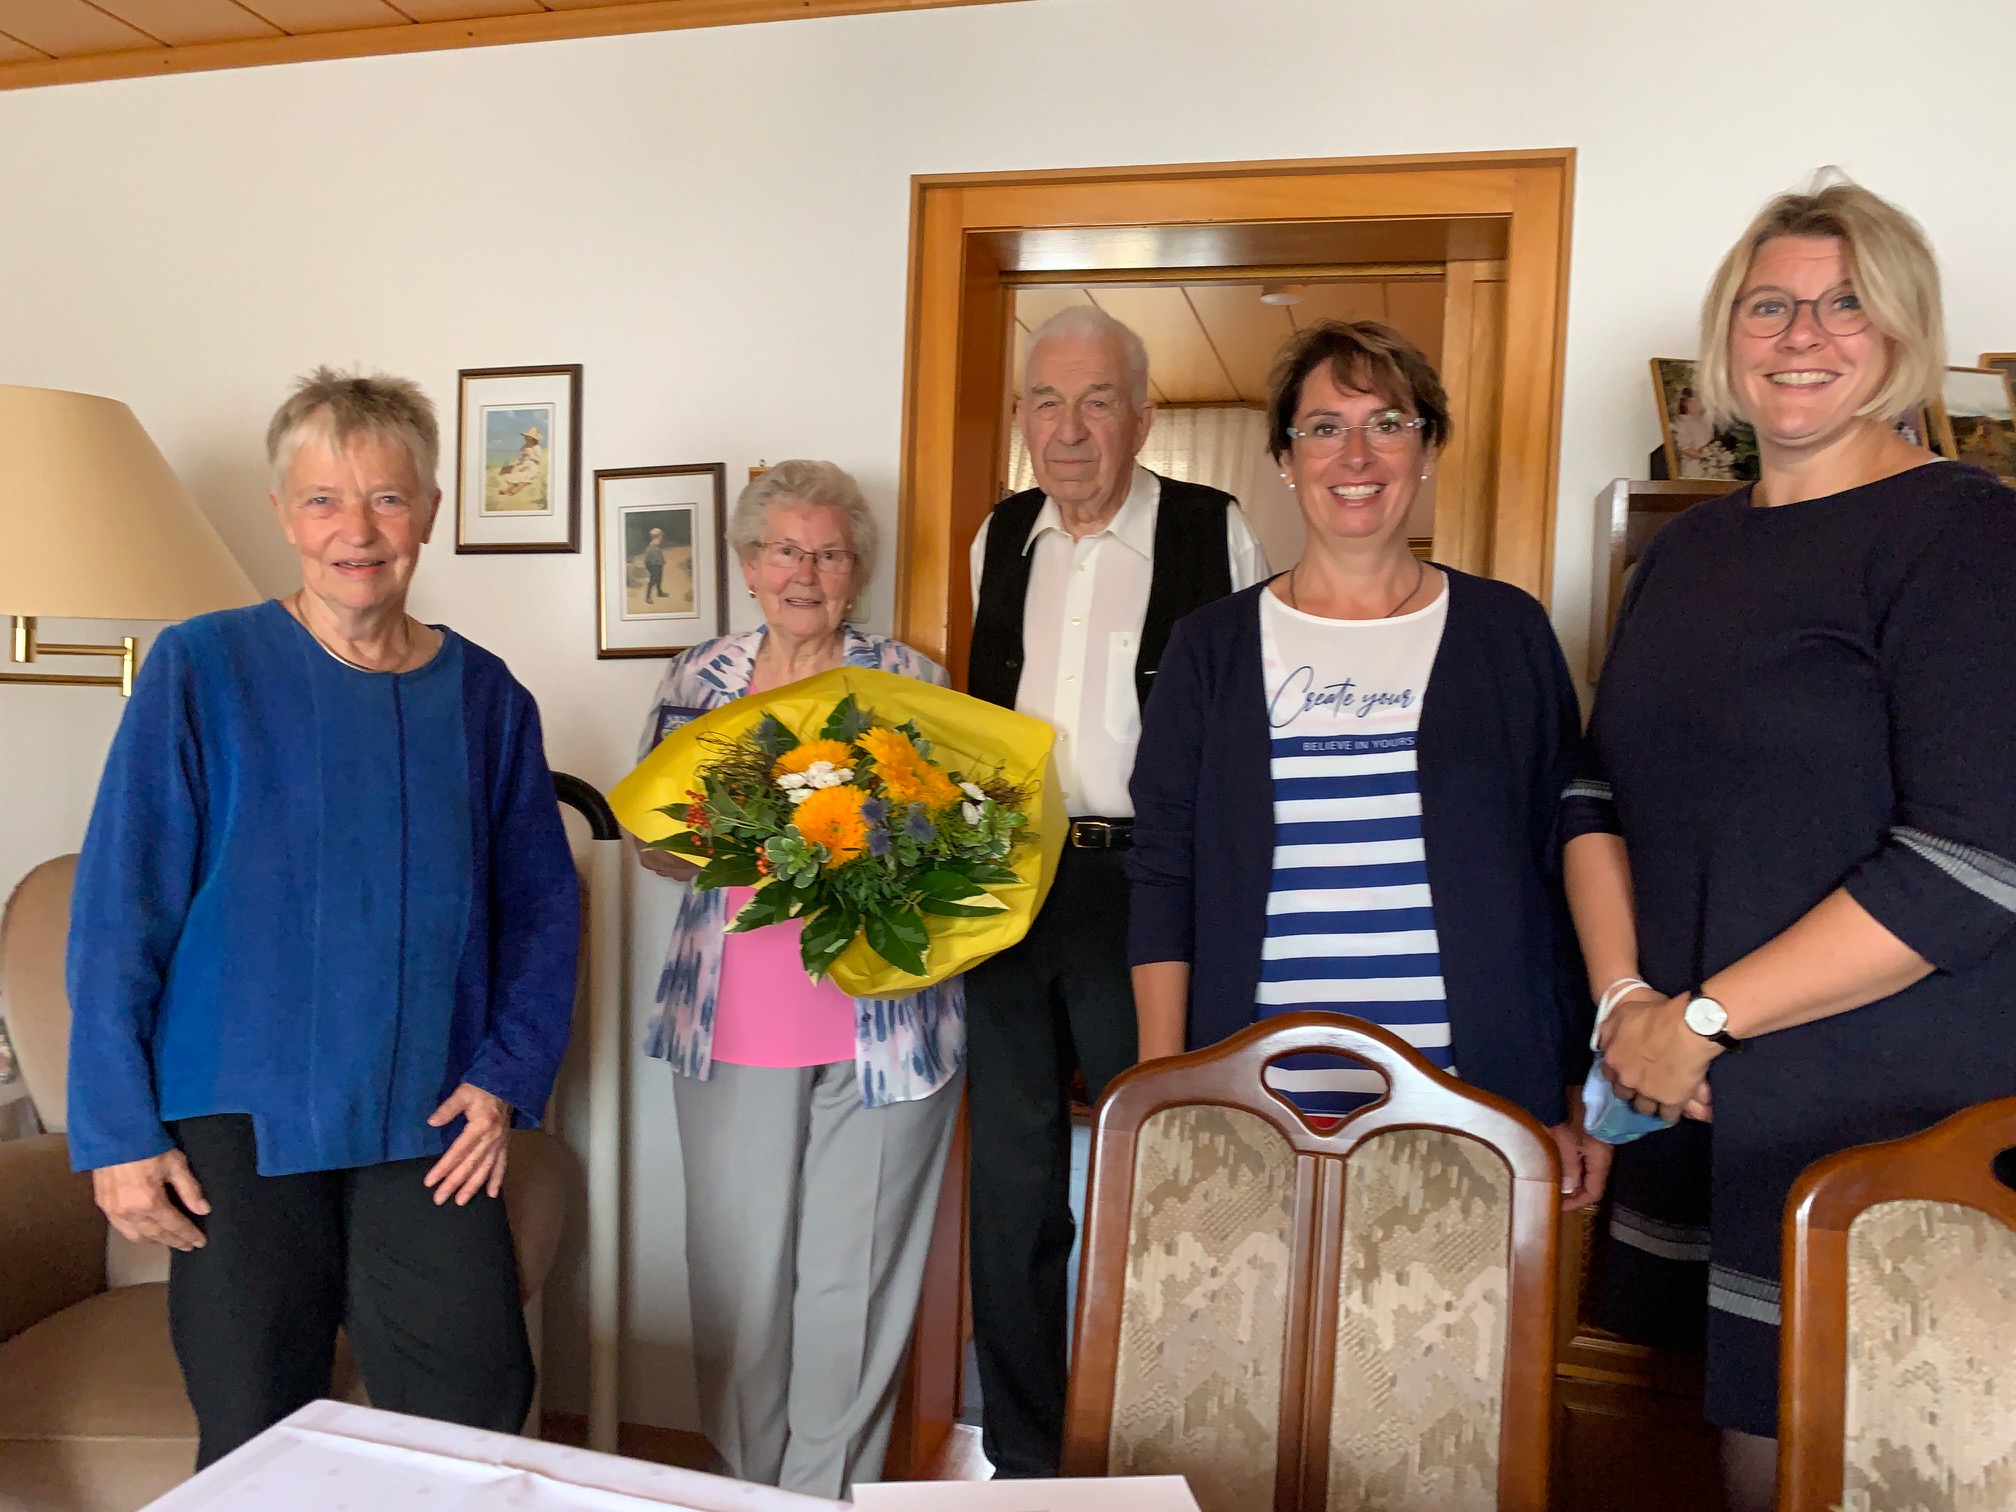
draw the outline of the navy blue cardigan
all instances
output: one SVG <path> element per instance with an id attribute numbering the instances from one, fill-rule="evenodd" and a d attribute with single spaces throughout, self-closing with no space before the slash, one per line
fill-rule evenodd
<path id="1" fill-rule="evenodd" d="M 1587 1072 L 1590 1005 L 1561 890 L 1557 818 L 1579 741 L 1579 710 L 1565 662 L 1543 608 L 1521 589 L 1444 568 L 1450 597 L 1446 627 L 1425 694 L 1417 745 L 1426 859 L 1457 1067 L 1464 1079 L 1514 1101 L 1550 1127 L 1566 1117 L 1564 1090 Z M 1273 796 L 1261 658 L 1258 585 L 1199 609 L 1178 622 L 1148 701 L 1131 788 L 1135 810 L 1130 962 L 1184 961 L 1191 965 L 1187 1045 L 1194 1049 L 1220 1041 L 1253 1022 L 1274 850 Z"/>

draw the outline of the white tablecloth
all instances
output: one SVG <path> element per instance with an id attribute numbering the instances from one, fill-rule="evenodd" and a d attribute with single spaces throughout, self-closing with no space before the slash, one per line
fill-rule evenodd
<path id="1" fill-rule="evenodd" d="M 146 1512 L 548 1512 L 619 1512 L 668 1507 L 694 1512 L 828 1512 L 843 1504 L 670 1467 L 331 1401 L 306 1406 L 154 1503 Z"/>

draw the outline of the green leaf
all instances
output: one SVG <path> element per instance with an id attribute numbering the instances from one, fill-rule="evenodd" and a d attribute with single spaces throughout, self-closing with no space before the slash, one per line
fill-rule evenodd
<path id="1" fill-rule="evenodd" d="M 953 917 L 985 917 L 1004 911 L 1006 905 L 990 898 L 990 906 L 979 906 L 928 897 L 919 899 L 917 906 L 922 912 L 936 916 Z"/>
<path id="2" fill-rule="evenodd" d="M 790 890 L 773 882 L 761 888 L 728 925 L 728 932 L 743 932 L 786 921 L 791 917 L 795 901 Z"/>
<path id="3" fill-rule="evenodd" d="M 822 737 L 851 743 L 874 724 L 873 716 L 859 709 L 851 693 L 842 698 L 835 706 L 822 731 Z"/>
<path id="4" fill-rule="evenodd" d="M 773 715 L 767 712 L 749 737 L 766 758 L 773 762 L 800 744 L 798 737 Z"/>
<path id="5" fill-rule="evenodd" d="M 849 946 L 860 931 L 860 919 L 842 908 L 829 905 L 810 917 L 801 936 L 801 960 L 809 976 L 816 981 L 822 978 L 834 960 Z"/>
<path id="6" fill-rule="evenodd" d="M 928 935 L 921 920 L 913 911 L 904 910 L 886 915 L 870 915 L 864 923 L 868 944 L 890 964 L 914 975 L 925 974 L 924 948 L 928 945 Z"/>
<path id="7" fill-rule="evenodd" d="M 914 883 L 914 889 L 926 897 L 947 901 L 955 901 L 971 897 L 984 891 L 982 887 L 961 872 L 941 866 L 923 874 Z"/>
<path id="8" fill-rule="evenodd" d="M 753 857 L 746 855 L 718 856 L 703 869 L 696 881 L 696 885 L 703 889 L 742 886 L 755 886 L 762 877 Z"/>
<path id="9" fill-rule="evenodd" d="M 1018 883 L 1022 880 L 1018 874 L 1009 869 L 984 860 L 967 860 L 946 863 L 945 869 L 951 870 L 984 887 L 1011 885 Z"/>
<path id="10" fill-rule="evenodd" d="M 688 830 L 676 833 L 659 841 L 651 843 L 648 848 L 667 851 L 689 858 L 699 860 L 704 863 L 711 859 L 710 853 L 705 849 L 701 836 L 696 831 Z"/>

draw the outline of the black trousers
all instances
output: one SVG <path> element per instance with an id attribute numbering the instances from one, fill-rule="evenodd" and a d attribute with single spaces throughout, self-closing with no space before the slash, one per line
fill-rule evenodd
<path id="1" fill-rule="evenodd" d="M 1048 901 L 1022 942 L 967 973 L 968 1087 L 971 1142 L 970 1258 L 975 1344 L 983 1401 L 983 1446 L 1001 1478 L 1054 1476 L 1061 1452 L 1066 1391 L 1067 1267 L 1075 1230 L 1069 1207 L 1070 1152 L 1069 1085 L 1074 1069 L 1082 1069 L 1093 1102 L 1111 1079 L 1136 1061 L 1138 1040 L 1127 956 L 1128 888 L 1122 852 L 1066 849 Z"/>
<path id="2" fill-rule="evenodd" d="M 213 1210 L 202 1219 L 206 1247 L 172 1256 L 169 1285 L 170 1332 L 200 1429 L 198 1468 L 209 1464 L 308 1402 L 329 1395 L 337 1329 L 345 1328 L 373 1406 L 507 1433 L 520 1431 L 534 1390 L 534 1369 L 520 1306 L 515 1256 L 503 1203 L 486 1195 L 437 1207 L 422 1180 L 432 1160 L 409 1160 L 344 1170 L 277 1176 L 258 1175 L 252 1119 L 235 1113 L 181 1120 L 169 1126 Z"/>

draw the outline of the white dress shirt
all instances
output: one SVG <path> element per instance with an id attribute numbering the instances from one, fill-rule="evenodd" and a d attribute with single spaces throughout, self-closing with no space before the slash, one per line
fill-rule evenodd
<path id="1" fill-rule="evenodd" d="M 1053 499 L 1045 498 L 1024 550 L 1034 551 L 1023 614 L 1024 659 L 1015 707 L 1057 728 L 1056 765 L 1069 815 L 1125 818 L 1134 815 L 1128 785 L 1141 730 L 1135 668 L 1150 590 L 1160 488 L 1158 476 L 1137 465 L 1126 500 L 1105 527 L 1074 542 Z M 1268 576 L 1264 552 L 1237 506 L 1226 510 L 1227 545 L 1234 592 Z M 991 516 L 974 538 L 969 559 L 976 610 Z"/>

